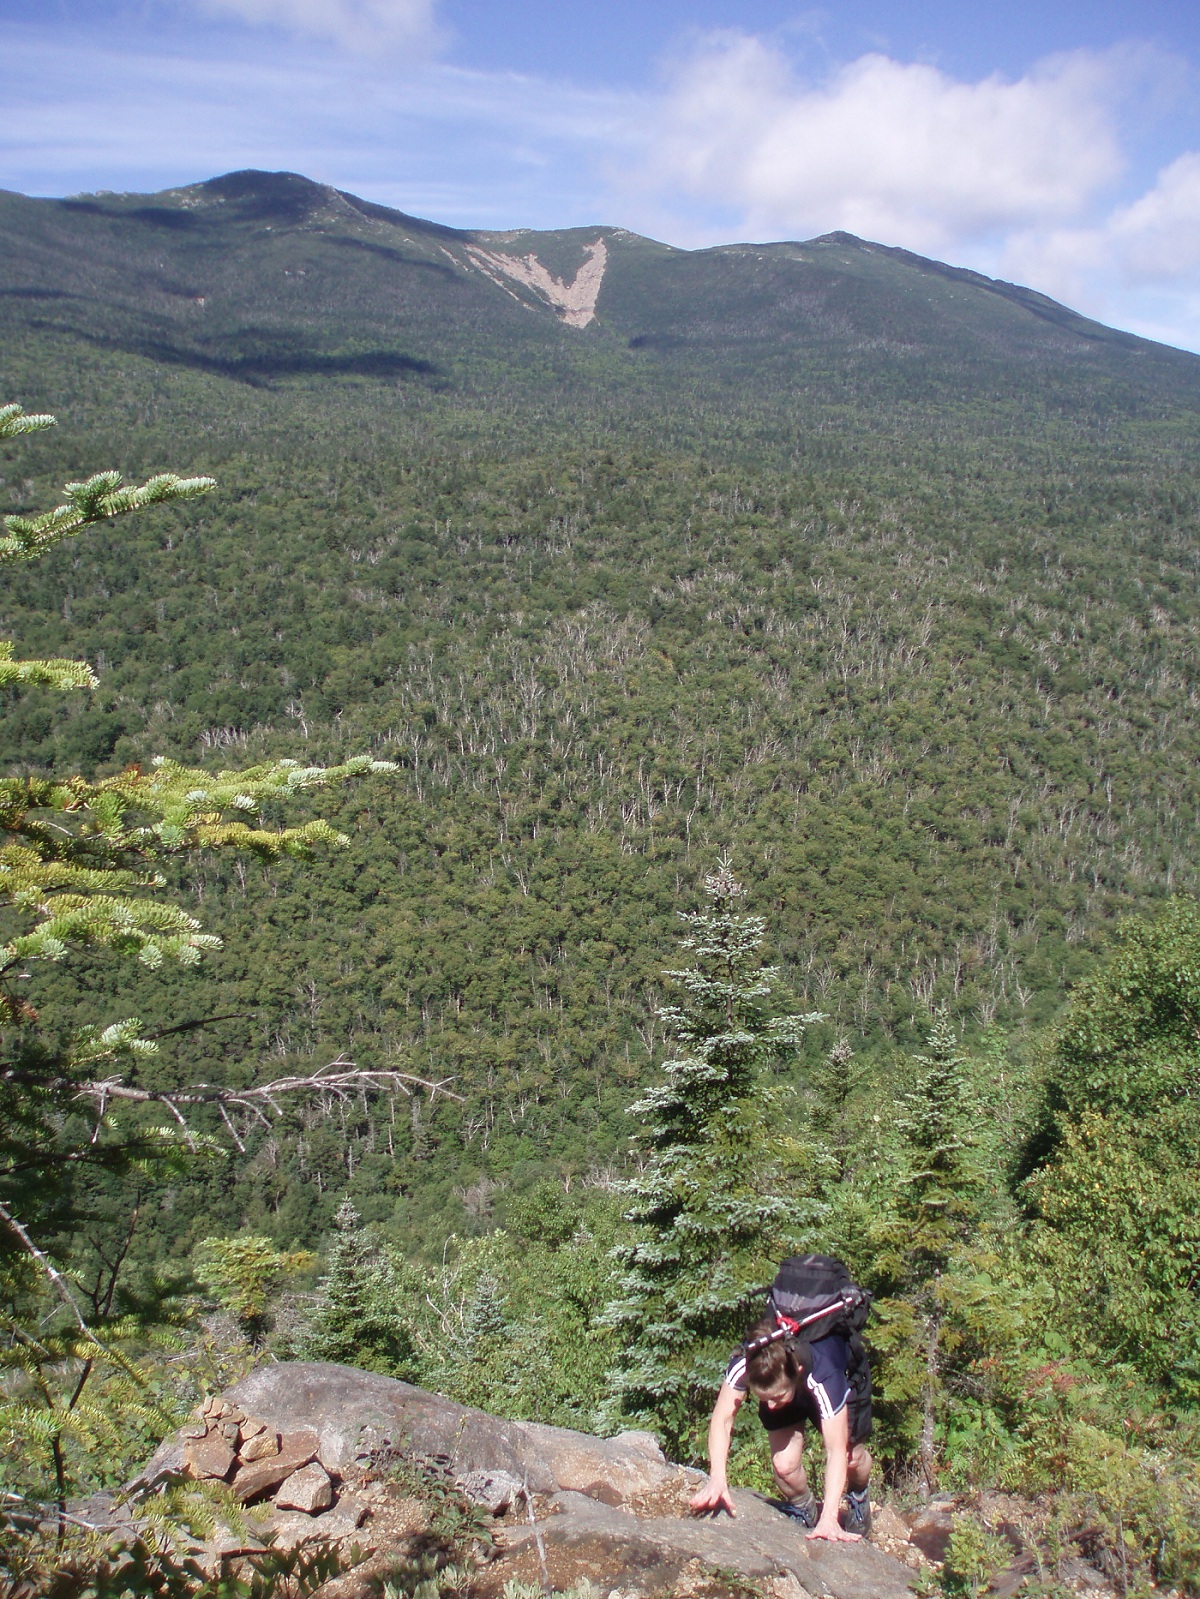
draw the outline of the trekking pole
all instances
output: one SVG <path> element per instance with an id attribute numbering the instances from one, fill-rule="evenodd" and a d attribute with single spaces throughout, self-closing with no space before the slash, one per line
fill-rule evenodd
<path id="1" fill-rule="evenodd" d="M 837 1311 L 837 1306 L 828 1306 L 798 1321 L 776 1312 L 780 1326 L 767 1335 L 743 1345 L 743 1353 L 750 1355 L 782 1339 L 794 1337 L 806 1327 L 826 1318 Z M 863 1294 L 859 1291 L 843 1291 L 841 1298 L 841 1309 L 847 1310 L 862 1302 Z"/>

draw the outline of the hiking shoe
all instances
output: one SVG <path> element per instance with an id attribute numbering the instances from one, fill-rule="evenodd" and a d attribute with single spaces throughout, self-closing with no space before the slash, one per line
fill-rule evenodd
<path id="1" fill-rule="evenodd" d="M 852 1492 L 846 1495 L 844 1503 L 845 1507 L 841 1517 L 841 1523 L 845 1531 L 865 1536 L 869 1535 L 872 1519 L 869 1492 L 865 1489 L 861 1494 Z"/>
<path id="2" fill-rule="evenodd" d="M 811 1494 L 805 1502 L 783 1501 L 778 1502 L 777 1508 L 786 1516 L 809 1530 L 816 1526 L 819 1516 L 819 1508 L 815 1498 Z"/>

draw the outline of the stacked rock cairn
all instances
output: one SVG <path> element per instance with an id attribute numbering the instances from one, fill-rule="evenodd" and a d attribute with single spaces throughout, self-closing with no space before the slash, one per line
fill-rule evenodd
<path id="1" fill-rule="evenodd" d="M 243 1506 L 270 1499 L 278 1509 L 300 1511 L 313 1516 L 333 1506 L 336 1497 L 335 1480 L 318 1460 L 319 1440 L 317 1433 L 309 1430 L 280 1433 L 262 1419 L 248 1416 L 240 1409 L 214 1396 L 194 1413 L 191 1422 L 182 1429 L 185 1474 L 192 1478 L 226 1482 Z"/>

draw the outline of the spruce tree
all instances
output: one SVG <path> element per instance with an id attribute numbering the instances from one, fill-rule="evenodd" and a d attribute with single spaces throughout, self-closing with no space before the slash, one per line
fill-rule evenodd
<path id="1" fill-rule="evenodd" d="M 700 1434 L 727 1356 L 755 1314 L 779 1258 L 804 1225 L 803 1197 L 781 1190 L 777 1091 L 770 1070 L 793 1053 L 805 1025 L 820 1015 L 770 1015 L 768 1006 L 778 974 L 761 963 L 765 922 L 737 909 L 745 891 L 724 863 L 705 883 L 708 906 L 683 918 L 691 930 L 681 944 L 695 956 L 691 967 L 666 973 L 683 991 L 683 1001 L 660 1012 L 680 1053 L 663 1064 L 662 1077 L 629 1110 L 644 1123 L 634 1140 L 645 1166 L 628 1187 L 633 1241 L 620 1248 L 620 1296 L 605 1313 L 626 1353 L 611 1377 L 613 1395 L 604 1420 L 651 1427 L 676 1458 L 700 1458 Z"/>
<path id="2" fill-rule="evenodd" d="M 402 1287 L 371 1229 L 361 1227 L 359 1214 L 348 1198 L 343 1200 L 335 1215 L 336 1232 L 327 1254 L 327 1270 L 319 1285 L 322 1300 L 298 1343 L 302 1358 L 344 1363 L 393 1375 L 409 1375 L 414 1350 L 401 1314 Z"/>
<path id="3" fill-rule="evenodd" d="M 477 1278 L 471 1304 L 466 1316 L 461 1344 L 464 1359 L 469 1362 L 483 1362 L 495 1355 L 502 1344 L 507 1325 L 507 1297 L 499 1279 L 493 1270 L 485 1268 Z"/>
<path id="4" fill-rule="evenodd" d="M 915 1073 L 897 1108 L 898 1167 L 890 1207 L 871 1232 L 876 1252 L 872 1277 L 881 1291 L 872 1341 L 885 1357 L 883 1389 L 888 1399 L 907 1409 L 917 1429 L 915 1441 L 926 1486 L 933 1488 L 937 1473 L 937 1425 L 947 1376 L 946 1359 L 964 1336 L 964 1324 L 978 1311 L 981 1288 L 978 1271 L 984 1253 L 978 1239 L 982 1194 L 981 1176 L 972 1159 L 971 1066 L 944 1011 L 934 1017 L 925 1054 L 914 1058 Z"/>
<path id="5" fill-rule="evenodd" d="M 910 1088 L 903 1094 L 896 1129 L 905 1150 L 905 1166 L 897 1189 L 895 1243 L 903 1246 L 891 1258 L 891 1268 L 899 1285 L 910 1287 L 925 1282 L 946 1268 L 956 1250 L 969 1240 L 979 1213 L 979 1179 L 968 1153 L 974 1142 L 969 1126 L 969 1060 L 958 1048 L 958 1039 L 944 1012 L 938 1012 L 931 1027 L 926 1054 L 916 1057 L 917 1074 Z"/>

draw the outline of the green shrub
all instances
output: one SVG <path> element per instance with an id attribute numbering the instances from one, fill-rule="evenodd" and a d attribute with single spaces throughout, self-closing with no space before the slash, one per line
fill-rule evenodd
<path id="1" fill-rule="evenodd" d="M 1004 1538 L 989 1528 L 981 1518 L 973 1514 L 963 1513 L 955 1516 L 940 1579 L 943 1593 L 956 1599 L 974 1599 L 1012 1559 L 1012 1549 Z"/>

